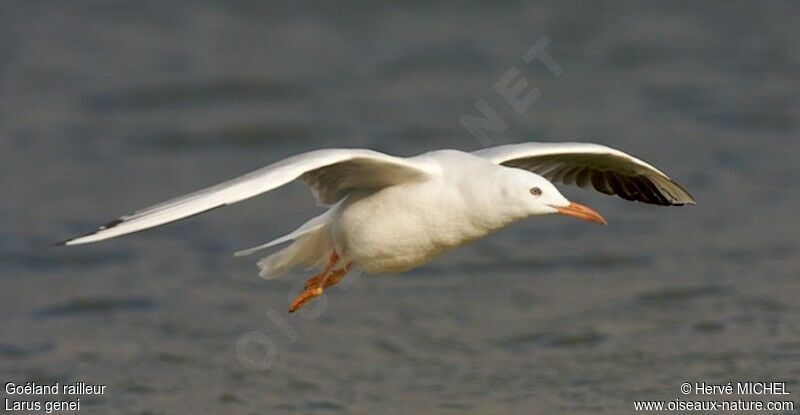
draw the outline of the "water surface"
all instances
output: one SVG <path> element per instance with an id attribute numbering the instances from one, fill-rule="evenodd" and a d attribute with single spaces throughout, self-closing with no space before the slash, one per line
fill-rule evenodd
<path id="1" fill-rule="evenodd" d="M 799 222 L 800 33 L 795 2 L 747 3 L 507 2 L 480 7 L 457 3 L 401 5 L 179 2 L 3 2 L 0 6 L 0 365 L 3 381 L 82 381 L 109 385 L 105 397 L 84 399 L 81 413 L 179 414 L 186 413 L 630 413 L 633 399 L 675 399 L 683 381 L 777 380 L 800 394 Z M 596 208 L 611 222 L 606 228 L 559 218 L 532 220 L 453 252 L 423 268 L 401 276 L 355 278 L 298 316 L 284 312 L 307 272 L 268 282 L 257 277 L 253 259 L 232 258 L 231 252 L 285 234 L 319 211 L 306 188 L 297 183 L 260 198 L 153 231 L 94 245 L 59 250 L 50 244 L 137 208 L 206 186 L 302 151 L 325 147 L 367 147 L 404 156 L 445 147 L 476 149 L 483 145 L 458 123 L 462 115 L 477 115 L 475 101 L 486 101 L 509 126 L 489 136 L 493 144 L 532 140 L 584 140 L 604 143 L 634 153 L 660 167 L 692 192 L 700 206 L 685 209 L 643 206 L 591 192 L 565 188 L 566 196 Z M 491 87 L 511 67 L 542 93 L 528 111 L 518 115 Z M 547 50 L 565 72 L 557 77 L 537 62 L 525 63 L 521 55 L 543 36 L 551 40 Z M 258 348 L 236 354 L 243 338 L 275 346 L 269 370 L 257 370 Z"/>

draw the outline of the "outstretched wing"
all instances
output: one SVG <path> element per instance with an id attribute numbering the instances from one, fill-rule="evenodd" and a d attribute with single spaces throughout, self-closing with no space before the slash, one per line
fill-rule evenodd
<path id="1" fill-rule="evenodd" d="M 299 178 L 311 186 L 315 196 L 320 204 L 333 204 L 355 189 L 377 189 L 409 181 L 424 180 L 431 176 L 430 168 L 425 164 L 365 149 L 324 149 L 296 155 L 229 181 L 143 209 L 117 219 L 88 234 L 65 241 L 60 244 L 73 245 L 98 241 L 147 229 L 199 214 L 267 192 Z"/>
<path id="2" fill-rule="evenodd" d="M 570 185 L 574 184 L 584 188 L 590 185 L 600 192 L 611 195 L 615 194 L 625 199 L 660 205 L 673 205 L 696 204 L 694 198 L 681 186 L 655 167 L 626 153 L 602 145 L 589 143 L 533 143 L 533 142 L 487 148 L 473 152 L 474 155 L 486 158 L 495 163 L 510 167 L 521 168 L 538 174 L 552 181 Z"/>

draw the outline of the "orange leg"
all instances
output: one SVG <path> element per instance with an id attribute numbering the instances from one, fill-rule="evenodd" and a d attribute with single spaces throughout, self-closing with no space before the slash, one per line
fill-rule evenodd
<path id="1" fill-rule="evenodd" d="M 322 272 L 308 279 L 305 284 L 306 289 L 313 286 L 319 285 L 320 281 L 329 273 L 332 271 L 339 258 L 335 250 L 334 250 L 329 259 L 328 262 Z"/>
<path id="2" fill-rule="evenodd" d="M 330 273 L 328 277 L 323 284 L 323 288 L 326 288 L 336 284 L 341 281 L 346 274 L 349 270 L 351 265 L 349 262 L 345 267 L 334 271 Z"/>
<path id="3" fill-rule="evenodd" d="M 309 301 L 323 293 L 324 289 L 339 282 L 348 271 L 350 267 L 349 263 L 343 268 L 335 270 L 333 268 L 338 260 L 338 256 L 335 251 L 331 256 L 328 263 L 323 272 L 313 277 L 306 281 L 305 288 L 292 302 L 289 308 L 290 313 L 295 311 L 303 306 Z"/>

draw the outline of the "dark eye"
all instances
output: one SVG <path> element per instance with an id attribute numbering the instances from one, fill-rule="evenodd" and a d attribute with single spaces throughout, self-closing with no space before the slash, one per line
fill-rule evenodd
<path id="1" fill-rule="evenodd" d="M 542 190 L 538 187 L 534 187 L 530 189 L 530 193 L 534 196 L 539 196 L 542 194 Z"/>

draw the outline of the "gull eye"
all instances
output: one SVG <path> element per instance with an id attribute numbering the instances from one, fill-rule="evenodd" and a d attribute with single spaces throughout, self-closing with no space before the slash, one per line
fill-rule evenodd
<path id="1" fill-rule="evenodd" d="M 530 189 L 530 193 L 534 196 L 538 197 L 539 196 L 542 194 L 542 190 L 538 187 L 534 187 Z"/>

